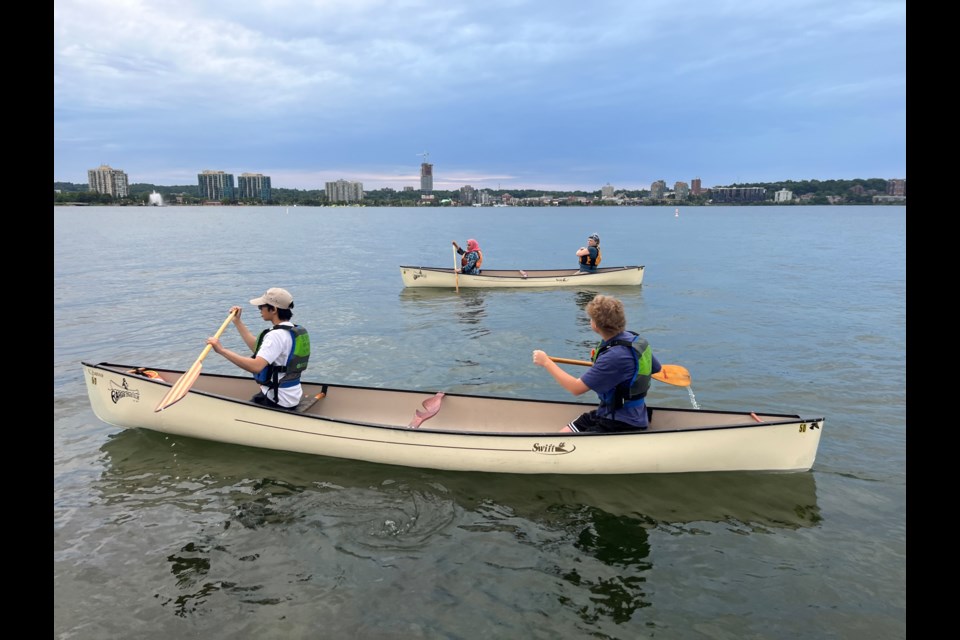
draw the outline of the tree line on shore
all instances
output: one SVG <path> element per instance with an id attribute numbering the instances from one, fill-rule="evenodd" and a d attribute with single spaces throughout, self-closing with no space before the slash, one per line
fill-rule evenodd
<path id="1" fill-rule="evenodd" d="M 873 204 L 873 196 L 886 194 L 888 180 L 881 178 L 872 179 L 787 181 L 770 183 L 737 183 L 727 186 L 733 188 L 763 187 L 766 191 L 766 200 L 746 202 L 726 202 L 722 204 L 755 205 L 774 204 L 774 194 L 783 189 L 792 192 L 795 199 L 803 197 L 802 204 Z M 123 205 L 136 206 L 149 204 L 150 193 L 160 193 L 165 204 L 201 205 L 206 200 L 200 196 L 198 185 L 175 185 L 171 186 L 136 183 L 129 185 L 127 198 L 119 198 L 89 190 L 88 183 L 54 182 L 54 204 Z M 284 206 L 326 206 L 330 204 L 323 189 L 310 190 L 271 188 L 271 201 L 264 202 L 259 199 L 241 199 L 223 200 L 223 204 L 238 204 Z M 498 203 L 502 196 L 508 194 L 516 199 L 550 197 L 561 200 L 569 199 L 571 204 L 585 204 L 585 199 L 592 205 L 617 205 L 616 201 L 601 200 L 601 190 L 560 192 L 528 189 L 483 189 Z M 423 206 L 421 191 L 399 191 L 389 188 L 364 191 L 363 204 L 367 206 Z M 668 199 L 650 200 L 650 190 L 617 190 L 618 196 L 652 205 L 705 205 L 711 202 L 709 189 L 700 195 L 677 200 L 672 191 Z M 432 203 L 437 206 L 443 203 L 457 203 L 461 196 L 460 190 L 445 191 L 434 189 Z"/>

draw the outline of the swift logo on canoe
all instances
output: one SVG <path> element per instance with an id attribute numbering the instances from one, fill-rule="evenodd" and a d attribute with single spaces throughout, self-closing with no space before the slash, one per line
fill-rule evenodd
<path id="1" fill-rule="evenodd" d="M 559 444 L 546 444 L 534 443 L 532 449 L 534 453 L 549 455 L 561 455 L 575 452 L 576 446 L 571 444 L 567 449 L 568 443 L 564 442 L 560 442 Z"/>
<path id="2" fill-rule="evenodd" d="M 126 378 L 118 385 L 115 381 L 110 381 L 111 389 L 110 388 L 111 400 L 116 404 L 121 398 L 130 397 L 139 402 L 140 395 L 139 390 L 133 390 L 129 389 Z"/>

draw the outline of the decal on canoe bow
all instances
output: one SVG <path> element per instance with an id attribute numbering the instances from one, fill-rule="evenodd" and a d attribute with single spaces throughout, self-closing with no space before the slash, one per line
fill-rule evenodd
<path id="1" fill-rule="evenodd" d="M 111 380 L 110 382 L 111 390 L 110 388 L 111 399 L 114 404 L 118 403 L 120 399 L 128 397 L 133 399 L 139 402 L 140 394 L 139 390 L 129 388 L 127 380 L 124 378 L 120 384 L 117 383 Z"/>

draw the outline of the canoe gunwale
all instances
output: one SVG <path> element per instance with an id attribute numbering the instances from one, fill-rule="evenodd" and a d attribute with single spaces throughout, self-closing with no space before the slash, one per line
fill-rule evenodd
<path id="1" fill-rule="evenodd" d="M 650 411 L 738 416 L 744 415 L 744 422 L 721 425 L 608 433 L 591 432 L 577 433 L 576 437 L 635 436 L 751 428 L 760 428 L 801 422 L 818 423 L 825 421 L 824 417 L 809 418 L 794 414 L 779 414 L 764 412 L 764 416 L 780 418 L 758 422 L 743 411 L 707 410 L 679 407 L 649 406 Z M 348 425 L 404 431 L 416 430 L 423 433 L 509 437 L 527 437 L 531 435 L 556 435 L 555 431 L 533 432 L 497 432 L 439 429 L 423 426 L 412 429 L 408 426 L 386 424 L 326 416 L 321 413 L 296 412 L 257 404 L 250 401 L 208 391 L 193 389 L 189 393 L 280 414 L 323 420 Z M 595 403 L 448 392 L 443 392 L 446 397 L 562 406 L 574 406 L 588 410 L 597 407 Z M 407 394 L 413 396 L 434 395 L 437 391 L 391 388 L 308 381 L 302 381 L 303 386 Z M 83 361 L 82 366 L 104 370 L 114 374 L 135 376 L 138 381 L 168 387 L 173 385 L 165 380 L 142 377 L 129 371 L 135 366 L 103 362 L 95 364 Z M 233 380 L 245 383 L 251 381 L 248 377 L 228 374 L 202 372 L 200 377 Z M 150 370 L 181 376 L 183 370 L 158 367 L 143 367 Z"/>

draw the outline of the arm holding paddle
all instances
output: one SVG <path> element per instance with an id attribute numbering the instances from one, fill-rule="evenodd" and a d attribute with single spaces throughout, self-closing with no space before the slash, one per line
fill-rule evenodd
<path id="1" fill-rule="evenodd" d="M 236 327 L 241 337 L 252 353 L 255 349 L 256 345 L 256 338 L 253 334 L 241 319 L 242 311 L 242 307 L 238 306 L 231 307 L 231 311 L 234 312 L 233 323 Z"/>
<path id="2" fill-rule="evenodd" d="M 241 355 L 223 346 L 218 338 L 213 337 L 207 338 L 207 344 L 212 347 L 214 351 L 238 367 L 252 374 L 256 374 L 269 364 L 265 359 L 259 356 L 255 357 L 250 357 Z"/>
<path id="3" fill-rule="evenodd" d="M 207 344 L 217 353 L 222 356 L 233 364 L 250 373 L 257 374 L 270 363 L 260 356 L 252 357 L 244 356 L 224 347 L 217 336 L 213 336 L 206 339 Z M 233 322 L 246 345 L 253 352 L 256 346 L 256 338 L 240 318 L 243 309 L 238 306 L 233 306 L 230 311 L 233 316 Z"/>
<path id="4" fill-rule="evenodd" d="M 554 359 L 550 358 L 543 350 L 534 350 L 532 355 L 534 364 L 542 367 L 548 371 L 551 375 L 561 386 L 572 394 L 578 396 L 590 390 L 588 386 L 580 379 L 576 378 L 559 367 Z"/>

